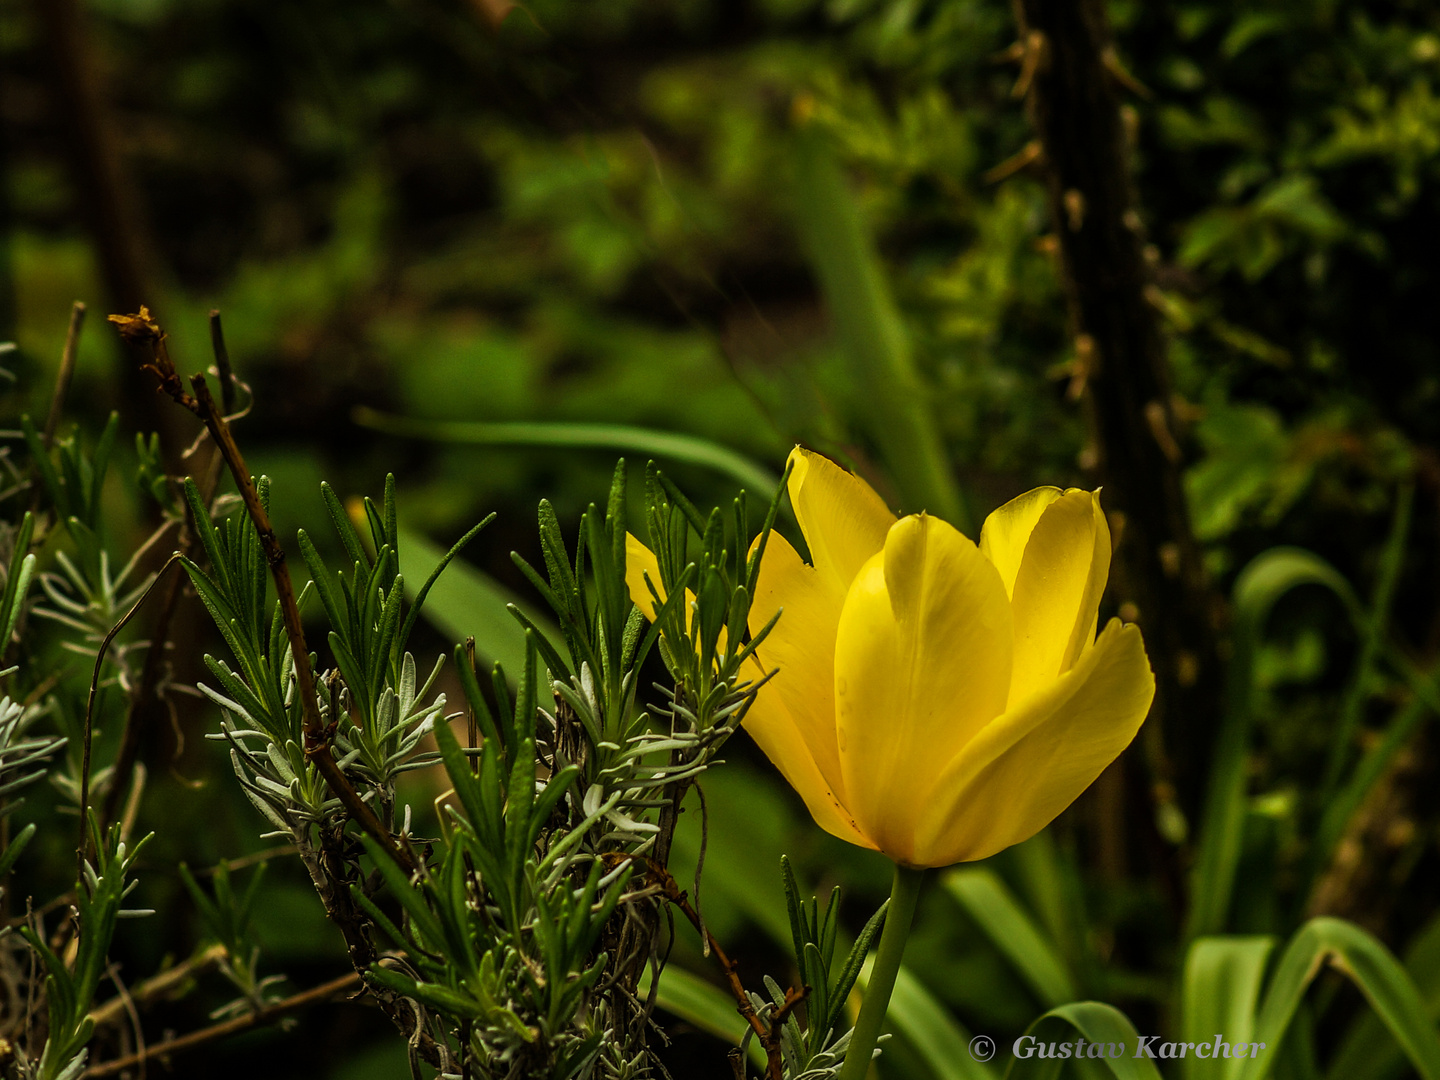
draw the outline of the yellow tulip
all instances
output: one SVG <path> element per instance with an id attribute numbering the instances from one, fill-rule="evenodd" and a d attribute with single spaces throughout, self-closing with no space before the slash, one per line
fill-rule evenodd
<path id="1" fill-rule="evenodd" d="M 743 725 L 804 800 L 816 821 L 835 836 L 883 852 L 902 867 L 924 868 L 980 859 L 1031 837 L 1064 810 L 1131 742 L 1150 708 L 1155 685 L 1138 628 L 1113 619 L 1096 637 L 1098 605 L 1108 577 L 1111 537 L 1096 493 L 1047 487 L 1025 493 L 988 516 L 978 546 L 944 521 L 922 514 L 897 519 L 868 484 L 818 454 L 794 450 L 788 491 L 812 559 L 808 565 L 778 532 L 767 546 L 749 621 L 754 633 L 780 608 L 782 616 L 759 650 L 760 664 L 779 673 L 761 688 Z"/>
<path id="2" fill-rule="evenodd" d="M 654 553 L 632 534 L 626 533 L 626 583 L 631 599 L 643 612 L 646 618 L 653 622 L 658 614 L 659 605 L 664 603 L 666 596 L 658 561 Z M 686 589 L 687 612 L 694 599 L 694 593 Z M 658 603 L 647 582 L 647 578 L 659 595 Z M 687 627 L 690 618 L 687 613 Z"/>
<path id="3" fill-rule="evenodd" d="M 658 561 L 654 553 L 632 534 L 626 533 L 626 586 L 633 603 L 640 607 L 646 618 L 653 622 L 657 617 L 660 605 L 665 603 L 667 595 L 663 582 Z M 686 630 L 698 639 L 699 629 L 694 620 L 695 595 L 688 587 L 684 593 Z M 726 629 L 722 626 L 717 637 L 717 653 L 724 655 L 727 641 Z M 696 641 L 697 653 L 700 644 Z M 653 583 L 655 592 L 650 591 Z"/>

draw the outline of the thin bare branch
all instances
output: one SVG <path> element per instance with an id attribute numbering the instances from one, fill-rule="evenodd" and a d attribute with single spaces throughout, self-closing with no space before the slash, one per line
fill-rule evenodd
<path id="1" fill-rule="evenodd" d="M 165 995 L 195 976 L 216 966 L 226 955 L 225 946 L 214 944 L 191 957 L 140 983 L 129 990 L 128 997 L 136 1006 L 142 1006 L 153 999 Z M 126 1012 L 125 999 L 118 995 L 91 1011 L 89 1017 L 97 1027 L 116 1021 Z"/>
<path id="2" fill-rule="evenodd" d="M 651 860 L 646 860 L 648 872 L 659 886 L 661 894 L 676 908 L 680 910 L 702 936 L 708 948 L 722 969 L 737 1004 L 737 1010 L 757 1036 L 766 1054 L 768 1080 L 783 1080 L 783 1063 L 781 1033 L 784 1023 L 796 1006 L 808 996 L 809 987 L 787 989 L 784 1001 L 767 1020 L 759 1016 L 748 995 L 739 976 L 737 963 L 730 958 L 704 925 L 700 915 L 668 871 Z"/>
<path id="3" fill-rule="evenodd" d="M 226 417 L 230 417 L 235 411 L 235 396 L 236 382 L 231 365 L 227 347 L 225 343 L 219 309 L 212 309 L 209 314 L 209 324 L 212 347 L 221 389 L 221 399 Z"/>
<path id="4" fill-rule="evenodd" d="M 352 972 L 251 1013 L 159 1043 L 143 1051 L 88 1068 L 81 1076 L 87 1080 L 114 1076 L 152 1060 L 165 1058 L 271 1022 L 315 1004 L 322 1003 L 348 991 L 362 988 L 360 976 Z"/>
<path id="5" fill-rule="evenodd" d="M 363 801 L 335 761 L 317 703 L 315 681 L 292 580 L 285 565 L 285 556 L 243 457 L 222 411 L 216 406 L 203 373 L 190 378 L 193 394 L 186 391 L 166 348 L 166 336 L 144 307 L 136 315 L 108 317 L 127 341 L 148 346 L 152 357 L 143 367 L 159 377 L 162 389 L 177 403 L 201 419 L 222 454 L 257 533 L 274 582 L 292 652 L 297 692 L 303 712 L 305 752 L 352 818 L 408 873 L 413 873 L 416 865 L 410 852 L 396 842 L 370 806 Z"/>

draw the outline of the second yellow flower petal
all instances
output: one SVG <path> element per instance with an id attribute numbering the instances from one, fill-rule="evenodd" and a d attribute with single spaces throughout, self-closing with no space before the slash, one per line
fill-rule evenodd
<path id="1" fill-rule="evenodd" d="M 631 533 L 626 533 L 626 585 L 631 599 L 644 613 L 647 618 L 653 622 L 656 617 L 659 606 L 646 579 L 652 584 L 661 604 L 666 600 L 666 594 L 657 559 L 653 551 Z"/>
<path id="2" fill-rule="evenodd" d="M 1033 836 L 1079 796 L 1132 740 L 1147 715 L 1154 693 L 1154 680 L 1138 628 L 1113 619 L 1089 652 L 1069 672 L 992 723 L 950 762 L 932 793 L 916 840 L 916 860 L 928 866 L 981 859 Z"/>
<path id="3" fill-rule="evenodd" d="M 881 548 L 895 517 L 876 493 L 866 482 L 819 454 L 797 447 L 790 455 L 791 470 L 788 491 L 816 572 L 832 579 L 841 591 L 847 589 L 856 574 L 869 557 Z"/>
<path id="4" fill-rule="evenodd" d="M 829 833 L 856 845 L 872 849 L 877 846 L 859 827 L 819 768 L 812 753 L 814 747 L 787 709 L 785 699 L 773 692 L 768 684 L 757 696 L 744 720 L 744 728 L 800 796 L 816 822 Z M 833 730 L 829 739 L 833 745 Z"/>
<path id="5" fill-rule="evenodd" d="M 999 574 L 974 543 L 941 520 L 923 515 L 904 518 L 889 529 L 884 548 L 866 563 L 851 586 L 838 627 L 835 649 L 837 725 L 847 804 L 858 825 L 889 857 L 913 865 L 915 831 L 939 772 L 971 738 L 1004 709 L 1009 687 L 1013 631 L 1010 610 Z"/>
<path id="6" fill-rule="evenodd" d="M 1007 596 L 1013 595 L 1015 583 L 1030 536 L 1044 511 L 1064 494 L 1059 487 L 1048 486 L 1034 489 L 1011 500 L 990 513 L 983 524 L 979 545 L 982 551 L 995 566 L 1001 577 Z"/>
<path id="7" fill-rule="evenodd" d="M 823 575 L 804 563 L 789 542 L 776 532 L 769 539 L 748 621 L 752 634 L 758 633 L 778 609 L 783 614 L 755 653 L 764 673 L 778 669 L 772 679 L 760 689 L 758 705 L 776 699 L 798 732 L 830 790 L 844 800 L 844 782 L 839 763 L 834 708 L 834 641 L 846 593 L 830 575 Z M 753 707 L 744 727 L 765 747 L 757 728 L 757 709 Z"/>
<path id="8" fill-rule="evenodd" d="M 1111 538 L 1096 493 L 1073 489 L 1046 505 L 1028 536 L 1010 598 L 1015 622 L 1015 657 L 1009 702 L 1012 707 L 1029 695 L 1049 685 L 1069 668 L 1094 638 L 1097 610 L 1108 576 Z"/>

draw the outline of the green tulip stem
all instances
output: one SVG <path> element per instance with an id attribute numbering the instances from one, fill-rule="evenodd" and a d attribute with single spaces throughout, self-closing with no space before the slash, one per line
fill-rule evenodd
<path id="1" fill-rule="evenodd" d="M 864 1080 L 884 1021 L 911 927 L 925 871 L 897 865 L 888 908 L 875 961 L 865 989 L 862 1006 L 848 1046 L 840 1080 Z"/>

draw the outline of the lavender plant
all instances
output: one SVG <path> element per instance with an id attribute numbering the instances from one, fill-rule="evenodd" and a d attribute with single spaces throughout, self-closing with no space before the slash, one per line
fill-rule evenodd
<path id="1" fill-rule="evenodd" d="M 472 745 L 462 746 L 444 714 L 445 698 L 428 696 L 440 664 L 417 689 L 414 657 L 403 649 L 431 583 L 478 527 L 455 546 L 406 610 L 392 481 L 381 505 L 365 503 L 375 554 L 367 554 L 333 491 L 321 491 L 354 570 L 332 575 L 308 536 L 298 539 L 328 622 L 336 667 L 318 674 L 316 703 L 344 777 L 377 812 L 387 836 L 361 835 L 361 847 L 344 843 L 345 809 L 307 756 L 304 720 L 280 603 L 262 620 L 265 574 L 258 530 L 241 514 L 217 525 L 204 518 L 192 482 L 185 486 L 210 569 L 186 559 L 185 568 L 231 650 L 234 664 L 206 657 L 218 686 L 203 690 L 223 711 L 222 729 L 241 788 L 277 834 L 294 844 L 366 981 L 409 1035 L 412 1051 L 443 1069 L 478 1076 L 641 1077 L 655 1067 L 647 1041 L 655 998 L 638 995 L 643 971 L 658 972 L 663 945 L 660 906 L 680 895 L 666 867 L 681 801 L 743 718 L 760 678 L 744 628 L 758 557 L 736 554 L 748 536 L 742 499 L 736 501 L 728 540 L 717 512 L 705 521 L 656 469 L 647 476 L 647 518 L 668 540 L 656 590 L 666 590 L 653 625 L 631 601 L 627 584 L 625 469 L 620 462 L 605 510 L 592 506 L 582 518 L 574 556 L 566 550 L 552 507 L 542 503 L 540 517 L 546 576 L 520 561 L 562 626 L 564 656 L 525 616 L 526 662 L 514 688 L 502 667 L 478 673 L 464 644 L 454 650 Z M 408 805 L 397 829 L 395 777 L 436 760 L 419 746 L 431 732 L 451 786 L 431 856 L 418 854 Z M 641 665 L 658 644 L 674 677 L 657 709 L 645 709 L 638 694 Z M 683 614 L 690 582 L 724 605 Z M 268 483 L 256 483 L 257 504 L 268 509 Z M 411 859 L 409 866 L 384 844 L 387 837 Z M 760 535 L 767 535 L 778 504 L 773 501 Z"/>
<path id="2" fill-rule="evenodd" d="M 846 962 L 838 999 L 827 989 L 835 938 L 809 917 L 818 962 L 796 938 L 803 971 L 823 979 L 812 1021 L 800 1027 L 801 986 L 767 1000 L 750 994 L 668 868 L 682 803 L 738 727 L 767 676 L 755 653 L 779 616 L 749 634 L 750 602 L 780 496 L 773 497 L 753 543 L 743 494 L 728 511 L 702 515 L 653 464 L 646 472 L 644 518 L 657 557 L 638 571 L 653 602 L 636 604 L 624 461 L 618 463 L 606 504 L 583 513 L 572 551 L 548 501 L 539 506 L 543 573 L 515 557 L 559 623 L 559 642 L 515 609 L 527 643 L 521 671 L 477 670 L 473 641 L 453 650 L 464 700 L 455 712 L 436 688 L 444 657 L 423 678 L 408 644 L 432 585 L 489 518 L 468 531 L 418 589 L 406 589 L 393 476 L 378 503 L 363 499 L 364 539 L 333 489 L 320 488 L 345 564 L 335 570 L 303 530 L 296 542 L 311 579 L 297 596 L 269 520 L 270 482 L 251 478 L 229 427 L 238 387 L 214 324 L 222 407 L 200 375 L 185 389 L 169 358 L 163 333 L 144 314 L 117 320 L 124 334 L 148 349 L 163 390 L 205 422 L 210 441 L 191 448 L 192 476 L 170 476 L 157 438 L 137 438 L 137 486 L 158 511 L 159 526 L 125 558 L 113 558 L 102 497 L 120 426 L 113 413 L 95 443 L 58 428 L 58 402 L 43 427 L 21 418 L 28 471 L 5 456 L 15 495 L 32 493 L 32 508 L 4 526 L 0 626 L 5 644 L 21 643 L 0 708 L 0 881 L 6 881 L 38 832 L 35 821 L 9 833 L 22 791 L 43 781 L 85 821 L 74 890 L 0 929 L 0 965 L 7 1001 L 0 1064 L 13 1077 L 73 1080 L 90 1068 L 109 1076 L 146 1060 L 123 1028 L 127 1013 L 160 995 L 183 992 L 203 970 L 217 970 L 238 996 L 212 1014 L 218 1023 L 189 1037 L 197 1046 L 344 988 L 364 987 L 408 1042 L 413 1071 L 425 1062 L 445 1076 L 625 1080 L 661 1074 L 653 1018 L 671 934 L 667 906 L 689 918 L 719 961 L 774 1079 L 832 1075 L 837 1009 L 863 958 L 868 931 Z M 165 645 L 184 581 L 214 621 L 229 656 L 204 658 L 211 675 L 199 692 L 220 710 L 218 730 L 242 795 L 305 867 L 325 912 L 343 936 L 356 976 L 286 998 L 280 974 L 265 974 L 250 928 L 264 866 L 240 892 L 225 861 L 205 875 L 177 870 L 211 943 L 109 1000 L 97 1002 L 117 923 L 130 890 L 138 844 L 127 838 L 145 778 L 137 757 L 139 725 L 172 688 Z M 440 765 L 451 787 L 439 801 L 439 837 L 420 838 L 398 782 L 408 772 Z M 323 612 L 333 666 L 318 672 L 298 615 L 305 603 Z M 155 608 L 149 640 L 121 635 L 148 602 Z M 643 688 L 641 668 L 658 651 L 670 680 Z M 228 466 L 238 495 L 221 495 L 220 466 Z M 80 321 L 76 314 L 62 370 L 73 362 Z M 154 570 L 167 541 L 175 554 Z"/>
<path id="3" fill-rule="evenodd" d="M 6 917 L 0 925 L 0 1059 L 5 1075 L 31 1080 L 72 1080 L 85 1070 L 99 1019 L 93 1009 L 118 919 L 148 913 L 124 908 L 136 856 L 150 838 L 131 841 L 127 824 L 98 809 L 90 799 L 113 791 L 114 769 L 88 770 L 92 736 L 99 727 L 123 724 L 139 689 L 130 660 L 140 646 L 127 644 L 107 655 L 102 644 L 154 579 L 141 568 L 143 551 L 132 554 L 117 573 L 100 503 L 119 422 L 114 414 L 89 450 L 78 432 L 59 432 L 67 366 L 73 359 L 83 309 L 76 307 L 57 393 L 42 431 L 25 415 L 18 434 L 29 460 L 17 461 L 8 446 L 2 455 L 11 483 L 0 496 L 0 650 L 9 663 L 0 674 L 0 897 Z M 33 851 L 42 824 L 55 820 L 57 810 L 70 812 L 81 829 L 73 891 L 40 905 L 15 890 L 13 875 Z M 72 662 L 76 653 L 89 659 L 82 670 Z M 24 915 L 10 914 L 24 900 Z"/>

